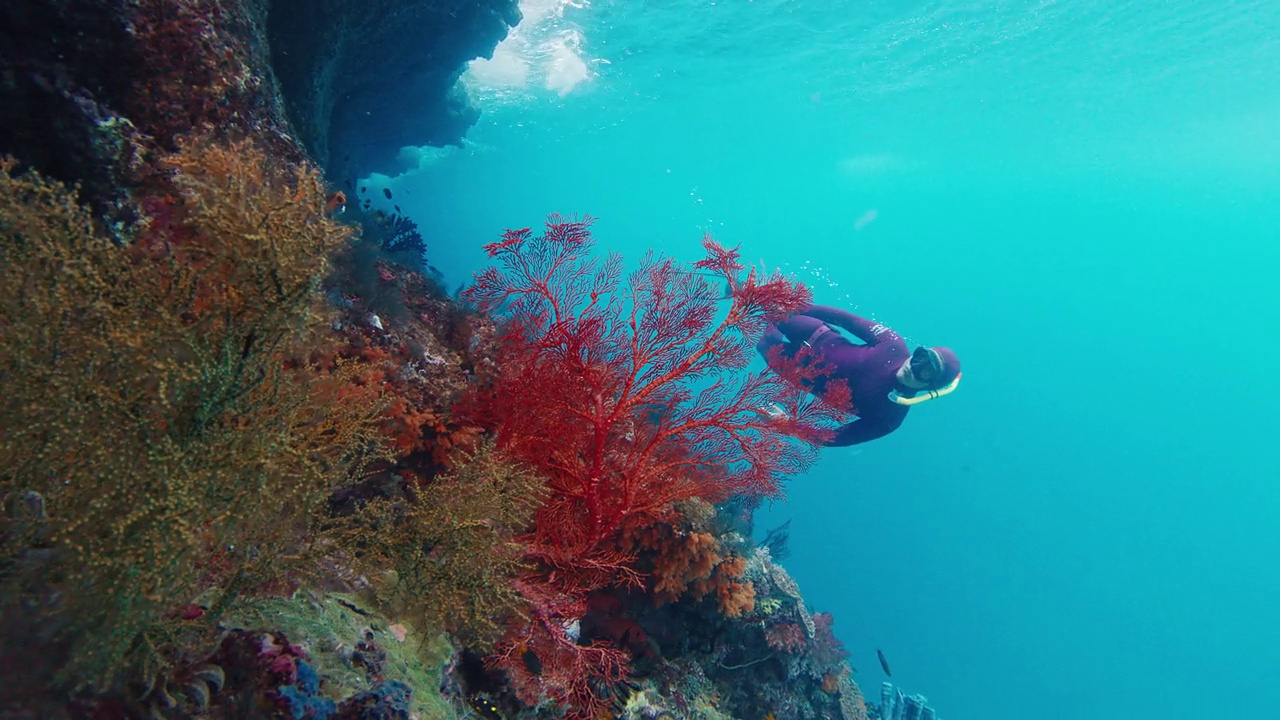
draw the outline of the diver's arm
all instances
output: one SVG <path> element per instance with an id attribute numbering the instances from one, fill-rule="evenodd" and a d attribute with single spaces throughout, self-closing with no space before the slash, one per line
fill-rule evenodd
<path id="1" fill-rule="evenodd" d="M 831 439 L 823 444 L 828 447 L 847 447 L 883 437 L 895 430 L 901 423 L 901 418 L 894 422 L 864 418 L 859 418 L 841 427 Z"/>
<path id="2" fill-rule="evenodd" d="M 877 344 L 879 335 L 886 332 L 893 333 L 888 327 L 845 311 L 833 307 L 817 305 L 812 305 L 799 313 L 838 327 L 850 333 L 869 345 Z"/>

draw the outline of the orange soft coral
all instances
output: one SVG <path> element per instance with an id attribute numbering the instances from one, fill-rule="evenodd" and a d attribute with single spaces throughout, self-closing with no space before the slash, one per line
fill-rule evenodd
<path id="1" fill-rule="evenodd" d="M 648 560 L 652 594 L 659 604 L 674 602 L 686 594 L 696 600 L 715 595 L 721 613 L 728 617 L 736 617 L 754 609 L 755 588 L 742 578 L 745 572 L 745 559 L 737 555 L 725 556 L 718 540 L 709 532 L 685 531 L 666 523 L 657 523 L 634 529 L 624 535 L 623 545 L 629 552 L 638 551 Z"/>
<path id="2" fill-rule="evenodd" d="M 405 456 L 422 449 L 426 428 L 433 430 L 442 429 L 443 425 L 438 415 L 430 409 L 416 407 L 406 398 L 402 396 L 392 400 L 387 409 L 385 430 L 387 434 L 393 438 L 395 445 Z"/>
<path id="3" fill-rule="evenodd" d="M 638 552 L 644 555 L 650 566 L 651 590 L 656 601 L 660 604 L 675 602 L 689 589 L 691 582 L 709 579 L 721 559 L 718 541 L 710 533 L 682 531 L 666 523 L 655 523 L 626 533 L 623 538 L 623 547 L 628 552 Z"/>
<path id="4" fill-rule="evenodd" d="M 412 336 L 425 336 L 421 328 L 392 326 L 389 322 L 376 334 L 368 326 L 353 322 L 338 324 L 346 345 L 338 356 L 329 359 L 330 364 L 344 358 L 359 362 L 365 369 L 358 380 L 359 384 L 380 388 L 388 400 L 383 411 L 382 429 L 400 459 L 400 464 L 415 468 L 422 475 L 428 477 L 452 467 L 452 458 L 460 452 L 469 453 L 476 449 L 482 430 L 469 424 L 451 421 L 446 407 L 456 369 L 453 365 L 427 367 L 420 351 L 415 351 Z M 419 321 L 409 320 L 411 326 Z M 360 315 L 353 308 L 351 314 Z"/>
<path id="5" fill-rule="evenodd" d="M 745 559 L 740 556 L 732 556 L 725 559 L 716 566 L 715 571 L 709 578 L 695 581 L 692 585 L 692 593 L 695 598 L 701 598 L 709 594 L 715 594 L 721 614 L 727 617 L 738 617 L 754 609 L 755 588 L 750 582 L 742 580 L 745 570 Z"/>

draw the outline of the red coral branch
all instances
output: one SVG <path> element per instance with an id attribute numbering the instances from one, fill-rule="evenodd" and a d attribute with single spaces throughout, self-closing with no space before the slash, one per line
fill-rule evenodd
<path id="1" fill-rule="evenodd" d="M 531 604 L 530 622 L 515 626 L 506 634 L 487 664 L 505 671 L 512 689 L 521 702 L 530 707 L 549 702 L 568 710 L 567 717 L 594 720 L 606 716 L 613 701 L 613 688 L 627 679 L 627 653 L 602 641 L 594 641 L 589 645 L 578 645 L 578 623 L 586 609 L 585 601 L 555 592 L 542 585 L 518 582 L 517 588 Z"/>
<path id="2" fill-rule="evenodd" d="M 548 495 L 526 544 L 535 569 L 525 587 L 542 586 L 544 594 L 578 598 L 597 588 L 640 583 L 633 556 L 618 543 L 619 531 L 662 519 L 677 501 L 699 498 L 713 502 L 738 494 L 776 496 L 784 479 L 805 469 L 815 458 L 815 445 L 844 417 L 848 388 L 833 381 L 827 404 L 809 397 L 803 386 L 825 370 L 810 357 L 777 363 L 780 372 L 745 373 L 756 341 L 768 325 L 811 303 L 808 289 L 778 274 L 743 268 L 737 251 L 705 237 L 706 258 L 695 265 L 699 273 L 669 258 L 649 254 L 624 281 L 621 257 L 593 255 L 592 218 L 570 219 L 552 215 L 539 236 L 526 229 L 509 231 L 485 250 L 498 264 L 481 272 L 463 296 L 503 323 L 504 341 L 494 385 L 474 394 L 458 411 L 495 431 L 500 448 L 547 477 Z M 539 642 L 546 653 L 569 652 L 562 641 L 539 634 L 535 622 L 510 647 Z M 748 606 L 746 590 L 729 583 L 721 600 L 734 608 Z M 575 644 L 576 663 L 613 672 L 612 660 L 588 659 Z"/>
<path id="3" fill-rule="evenodd" d="M 620 257 L 592 255 L 591 217 L 575 220 L 552 216 L 540 236 L 527 229 L 511 231 L 485 249 L 500 265 L 481 272 L 465 295 L 483 310 L 507 320 L 502 374 L 490 400 L 500 444 L 510 453 L 538 467 L 548 478 L 552 494 L 540 517 L 532 548 L 556 565 L 579 560 L 589 576 L 595 566 L 611 571 L 626 561 L 611 554 L 612 540 L 623 523 L 659 516 L 673 502 L 694 497 L 718 500 L 735 493 L 775 495 L 783 478 L 803 470 L 813 460 L 813 445 L 836 419 L 829 405 L 812 400 L 782 373 L 743 374 L 755 340 L 768 324 L 810 303 L 808 289 L 781 276 L 743 268 L 737 252 L 705 237 L 706 258 L 695 266 L 721 278 L 731 291 L 725 309 L 717 286 L 669 258 L 648 255 L 621 287 L 622 263 Z M 787 369 L 797 376 L 811 370 L 794 361 Z M 776 405 L 786 416 L 760 412 Z"/>

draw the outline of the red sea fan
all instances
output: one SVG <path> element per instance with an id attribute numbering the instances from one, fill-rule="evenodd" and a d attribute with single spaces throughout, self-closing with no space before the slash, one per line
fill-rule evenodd
<path id="1" fill-rule="evenodd" d="M 736 494 L 776 496 L 784 479 L 806 468 L 815 457 L 815 445 L 843 415 L 835 406 L 808 398 L 802 378 L 821 370 L 814 363 L 794 362 L 783 372 L 745 373 L 755 342 L 767 325 L 811 303 L 808 289 L 781 276 L 744 268 L 737 252 L 705 237 L 706 258 L 691 268 L 651 252 L 623 282 L 622 258 L 592 254 L 591 217 L 578 220 L 552 216 L 540 236 L 527 229 L 510 231 L 485 249 L 499 264 L 480 273 L 464 295 L 482 310 L 506 322 L 498 379 L 481 405 L 502 449 L 545 474 L 551 493 L 528 545 L 534 558 L 555 571 L 562 591 L 583 591 L 627 580 L 628 557 L 617 550 L 616 536 L 621 526 L 659 518 L 674 502 L 697 497 L 715 502 Z M 835 387 L 830 395 L 837 405 L 848 396 Z"/>
<path id="2" fill-rule="evenodd" d="M 776 365 L 782 372 L 746 373 L 755 342 L 768 325 L 811 303 L 809 290 L 781 276 L 744 268 L 737 252 L 705 237 L 706 258 L 692 268 L 651 253 L 624 279 L 620 256 L 592 254 L 591 217 L 578 220 L 552 216 L 539 236 L 526 229 L 509 231 L 485 250 L 498 264 L 481 272 L 464 296 L 503 324 L 503 338 L 493 385 L 477 389 L 457 411 L 495 432 L 500 449 L 544 475 L 549 493 L 524 544 L 532 570 L 516 584 L 531 607 L 531 618 L 511 626 L 492 662 L 506 671 L 521 698 L 532 705 L 540 696 L 567 707 L 573 717 L 592 717 L 625 672 L 625 653 L 605 645 L 580 646 L 568 630 L 580 616 L 582 598 L 595 589 L 642 582 L 632 555 L 620 545 L 619 532 L 663 518 L 677 501 L 699 498 L 713 502 L 737 495 L 776 496 L 784 479 L 805 469 L 815 457 L 815 444 L 843 419 L 849 391 L 842 383 L 829 383 L 828 404 L 810 397 L 804 387 L 825 369 L 805 356 Z"/>
<path id="3" fill-rule="evenodd" d="M 613 701 L 613 690 L 627 679 L 627 652 L 599 640 L 583 646 L 578 643 L 578 622 L 586 610 L 585 602 L 556 592 L 538 584 L 516 582 L 517 589 L 531 603 L 529 621 L 512 627 L 487 663 L 506 672 L 511 689 L 526 707 L 537 707 L 546 701 L 568 710 L 567 717 L 589 719 L 605 717 Z"/>

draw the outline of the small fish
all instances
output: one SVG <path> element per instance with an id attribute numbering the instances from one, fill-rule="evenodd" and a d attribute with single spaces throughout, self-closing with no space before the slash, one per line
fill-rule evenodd
<path id="1" fill-rule="evenodd" d="M 885 674 L 890 677 L 892 676 L 890 667 L 885 656 L 881 650 L 877 649 L 876 652 L 881 666 Z"/>
<path id="2" fill-rule="evenodd" d="M 532 674 L 536 676 L 541 675 L 543 668 L 541 660 L 537 656 L 531 649 L 526 648 L 521 655 L 522 662 L 527 670 Z"/>
<path id="3" fill-rule="evenodd" d="M 388 188 L 383 188 L 383 192 L 386 198 L 388 199 L 392 199 L 393 195 L 392 196 L 392 191 Z"/>
<path id="4" fill-rule="evenodd" d="M 345 211 L 345 207 L 347 200 L 345 193 L 340 190 L 329 195 L 326 199 L 325 207 L 327 212 L 333 213 L 334 212 L 341 213 Z"/>

